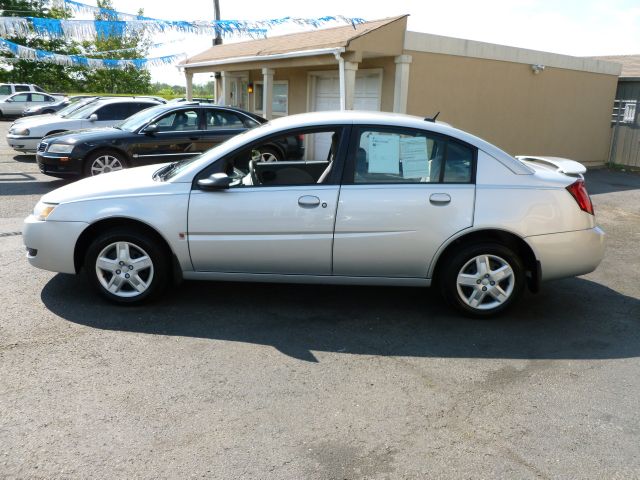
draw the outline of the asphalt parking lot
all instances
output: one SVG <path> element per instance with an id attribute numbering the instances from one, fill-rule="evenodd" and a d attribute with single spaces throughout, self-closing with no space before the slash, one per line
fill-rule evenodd
<path id="1" fill-rule="evenodd" d="M 495 321 L 469 321 L 443 306 L 436 292 L 414 288 L 371 288 L 187 282 L 161 302 L 147 307 L 123 308 L 107 304 L 92 293 L 83 278 L 31 269 L 26 260 L 20 234 L 22 221 L 42 195 L 64 183 L 39 174 L 34 157 L 17 155 L 5 145 L 6 121 L 0 124 L 0 478 L 208 478 L 237 479 L 640 478 L 640 175 L 602 170 L 588 173 L 587 180 L 599 222 L 609 235 L 606 259 L 596 272 L 579 278 L 548 283 L 539 295 L 528 294 L 509 314 Z"/>

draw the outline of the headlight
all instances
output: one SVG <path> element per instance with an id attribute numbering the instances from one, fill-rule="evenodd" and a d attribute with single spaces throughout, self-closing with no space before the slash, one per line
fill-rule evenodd
<path id="1" fill-rule="evenodd" d="M 56 208 L 57 204 L 43 203 L 45 202 L 38 202 L 35 207 L 33 211 L 33 215 L 42 221 L 46 220 L 53 211 Z"/>
<path id="2" fill-rule="evenodd" d="M 50 144 L 48 149 L 47 152 L 51 153 L 55 153 L 66 154 L 71 153 L 75 145 L 65 144 Z"/>
<path id="3" fill-rule="evenodd" d="M 30 130 L 27 128 L 17 128 L 10 131 L 13 135 L 23 136 L 27 136 L 30 134 Z"/>

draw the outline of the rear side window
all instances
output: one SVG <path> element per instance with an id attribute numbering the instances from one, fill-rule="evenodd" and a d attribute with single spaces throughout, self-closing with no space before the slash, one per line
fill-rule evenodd
<path id="1" fill-rule="evenodd" d="M 15 87 L 15 91 L 17 92 L 30 91 L 30 87 L 27 85 L 16 85 Z"/>
<path id="2" fill-rule="evenodd" d="M 448 183 L 470 183 L 472 176 L 472 169 L 474 153 L 472 149 L 455 141 L 449 141 L 447 148 L 443 182 Z"/>
<path id="3" fill-rule="evenodd" d="M 242 128 L 245 126 L 243 118 L 233 112 L 223 110 L 207 109 L 206 112 L 206 128 L 210 130 L 218 128 Z"/>
<path id="4" fill-rule="evenodd" d="M 402 129 L 373 129 L 362 128 L 359 133 L 358 140 L 353 157 L 353 182 L 357 184 L 402 183 L 470 183 L 472 179 L 474 149 L 441 135 L 418 130 Z"/>
<path id="5" fill-rule="evenodd" d="M 50 101 L 50 97 L 46 96 L 42 94 L 37 94 L 33 93 L 35 94 L 31 94 L 31 101 L 34 102 L 43 102 Z"/>
<path id="6" fill-rule="evenodd" d="M 34 85 L 33 89 L 35 90 L 33 91 L 41 92 L 45 92 L 45 90 L 39 87 Z"/>
<path id="7" fill-rule="evenodd" d="M 128 117 L 141 111 L 152 106 L 154 106 L 157 104 L 145 103 L 128 103 L 127 106 Z"/>

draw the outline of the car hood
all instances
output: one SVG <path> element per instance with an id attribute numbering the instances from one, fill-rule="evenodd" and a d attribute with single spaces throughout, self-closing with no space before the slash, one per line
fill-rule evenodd
<path id="1" fill-rule="evenodd" d="M 21 127 L 29 128 L 33 128 L 42 127 L 51 124 L 55 124 L 56 128 L 65 124 L 70 123 L 76 123 L 82 121 L 82 119 L 69 119 L 60 117 L 54 114 L 48 114 L 46 115 L 29 117 L 25 117 L 24 120 L 20 122 Z"/>
<path id="2" fill-rule="evenodd" d="M 18 123 L 22 124 L 25 122 L 42 121 L 47 119 L 51 119 L 53 117 L 60 118 L 62 117 L 60 117 L 54 113 L 55 114 L 42 114 L 25 117 L 21 117 L 15 120 L 14 120 L 13 124 L 18 124 Z"/>
<path id="3" fill-rule="evenodd" d="M 162 163 L 118 171 L 79 180 L 57 189 L 43 196 L 41 200 L 46 203 L 60 204 L 86 200 L 135 196 L 153 194 L 163 189 L 167 183 L 154 180 L 153 173 L 162 167 Z"/>
<path id="4" fill-rule="evenodd" d="M 47 141 L 54 141 L 57 143 L 74 144 L 85 143 L 89 143 L 106 139 L 111 140 L 130 136 L 132 132 L 125 131 L 111 127 L 107 127 L 105 128 L 100 128 L 76 130 L 57 133 L 46 137 Z"/>

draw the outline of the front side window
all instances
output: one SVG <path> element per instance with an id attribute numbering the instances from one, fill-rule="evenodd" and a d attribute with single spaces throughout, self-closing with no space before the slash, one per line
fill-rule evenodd
<path id="1" fill-rule="evenodd" d="M 0 95 L 9 95 L 12 93 L 11 88 L 9 85 L 3 85 L 1 86 L 0 87 Z"/>
<path id="2" fill-rule="evenodd" d="M 189 109 L 187 110 L 181 110 L 172 112 L 160 118 L 156 123 L 158 127 L 158 132 L 192 131 L 198 130 L 198 113 L 196 109 Z"/>
<path id="3" fill-rule="evenodd" d="M 15 102 L 27 102 L 28 100 L 29 95 L 27 94 L 18 94 L 20 95 L 15 95 L 12 97 L 12 101 Z"/>
<path id="4" fill-rule="evenodd" d="M 222 170 L 234 179 L 233 188 L 264 186 L 307 185 L 327 183 L 332 180 L 341 134 L 341 128 L 324 129 L 300 130 L 276 137 L 272 137 L 239 152 L 224 160 Z"/>
<path id="5" fill-rule="evenodd" d="M 354 154 L 353 183 L 469 183 L 471 179 L 473 152 L 471 148 L 441 136 L 415 130 L 390 130 L 362 129 L 359 134 L 357 146 Z"/>
<path id="6" fill-rule="evenodd" d="M 119 120 L 123 119 L 127 117 L 128 110 L 125 104 L 121 103 L 112 103 L 102 107 L 98 109 L 95 113 L 98 117 L 98 121 L 110 121 Z"/>

